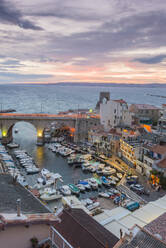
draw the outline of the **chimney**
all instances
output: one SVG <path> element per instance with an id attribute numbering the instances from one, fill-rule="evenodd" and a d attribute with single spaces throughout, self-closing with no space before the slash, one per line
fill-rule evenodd
<path id="1" fill-rule="evenodd" d="M 21 199 L 17 199 L 17 216 L 20 217 L 21 213 Z"/>
<path id="2" fill-rule="evenodd" d="M 120 239 L 124 238 L 123 237 L 123 232 L 121 228 L 120 230 Z"/>

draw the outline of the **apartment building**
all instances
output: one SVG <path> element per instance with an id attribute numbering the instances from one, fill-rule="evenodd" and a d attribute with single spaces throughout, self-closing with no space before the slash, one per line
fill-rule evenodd
<path id="1" fill-rule="evenodd" d="M 127 103 L 122 99 L 118 99 L 120 100 L 115 100 L 103 101 L 100 105 L 100 120 L 102 125 L 104 126 L 105 130 L 110 130 L 108 129 L 113 128 L 120 125 L 130 126 L 132 122 L 132 113 L 129 112 Z"/>
<path id="2" fill-rule="evenodd" d="M 137 124 L 152 124 L 157 125 L 157 123 L 160 117 L 160 108 L 157 107 L 152 105 L 146 104 L 131 104 L 128 110 L 134 114 L 135 121 L 139 123 Z"/>

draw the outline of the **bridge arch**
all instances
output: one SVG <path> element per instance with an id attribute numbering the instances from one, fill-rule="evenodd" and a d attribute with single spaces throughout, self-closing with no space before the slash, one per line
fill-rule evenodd
<path id="1" fill-rule="evenodd" d="M 45 126 L 43 125 L 39 125 L 39 123 L 32 120 L 12 120 L 14 121 L 9 121 L 6 123 L 1 124 L 2 143 L 5 144 L 9 143 L 13 141 L 13 129 L 16 124 L 19 123 L 23 122 L 24 123 L 28 123 L 32 125 L 36 130 L 37 140 L 37 144 L 42 145 L 44 142 L 44 132 Z"/>

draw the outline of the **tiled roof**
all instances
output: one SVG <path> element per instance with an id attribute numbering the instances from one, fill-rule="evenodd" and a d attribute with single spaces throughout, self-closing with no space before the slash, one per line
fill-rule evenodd
<path id="1" fill-rule="evenodd" d="M 125 241 L 122 245 L 119 246 L 119 248 L 166 248 L 166 244 L 157 238 L 153 235 L 149 233 L 145 230 L 141 229 L 136 235 L 134 238 L 133 238 L 128 242 Z"/>
<path id="2" fill-rule="evenodd" d="M 61 222 L 57 223 L 54 225 L 55 227 L 58 231 L 73 247 L 85 248 L 104 248 L 106 247 L 113 248 L 116 243 L 117 243 L 119 239 L 101 225 L 90 216 L 81 209 L 64 209 L 62 213 L 60 215 Z"/>
<path id="3" fill-rule="evenodd" d="M 151 151 L 159 154 L 165 154 L 166 152 L 166 145 L 161 145 L 163 146 L 159 145 L 155 145 L 151 147 Z"/>
<path id="4" fill-rule="evenodd" d="M 157 163 L 157 166 L 160 168 L 164 168 L 165 170 L 166 166 L 166 158 Z"/>
<path id="5" fill-rule="evenodd" d="M 165 213 L 161 215 L 153 221 L 149 223 L 149 224 L 144 227 L 146 229 L 151 233 L 154 235 L 157 234 L 161 236 L 163 241 L 166 242 L 166 213 Z"/>
<path id="6" fill-rule="evenodd" d="M 139 109 L 145 109 L 150 110 L 148 109 L 153 110 L 159 110 L 159 108 L 153 105 L 145 104 L 133 104 L 130 106 L 134 106 Z"/>
<path id="7" fill-rule="evenodd" d="M 16 213 L 17 205 L 17 199 L 21 199 L 21 212 L 24 214 L 48 213 L 50 212 L 38 199 L 33 196 L 33 194 L 26 189 L 24 187 L 17 183 L 15 184 L 13 183 L 13 179 L 10 175 L 6 174 L 0 174 L 0 200 L 1 198 L 0 205 L 0 213 Z"/>
<path id="8" fill-rule="evenodd" d="M 116 99 L 118 100 L 113 100 L 113 101 L 123 104 L 127 104 L 126 101 L 125 101 L 122 99 Z"/>

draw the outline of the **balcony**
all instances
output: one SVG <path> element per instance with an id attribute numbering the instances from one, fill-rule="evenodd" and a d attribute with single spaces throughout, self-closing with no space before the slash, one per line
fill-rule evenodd
<path id="1" fill-rule="evenodd" d="M 47 237 L 49 238 L 40 242 L 40 245 L 45 244 L 46 244 L 46 243 L 50 245 L 51 248 L 74 248 L 73 246 L 69 244 L 69 243 L 55 228 L 51 226 L 50 229 L 50 237 Z"/>

